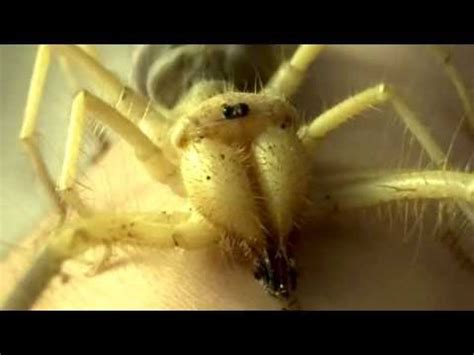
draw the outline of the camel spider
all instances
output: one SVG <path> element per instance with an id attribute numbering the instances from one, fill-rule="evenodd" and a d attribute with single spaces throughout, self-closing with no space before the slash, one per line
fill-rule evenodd
<path id="1" fill-rule="evenodd" d="M 293 95 L 305 76 L 305 72 L 320 52 L 322 46 L 300 46 L 288 62 L 283 63 L 259 93 L 236 92 L 223 80 L 199 80 L 186 91 L 175 94 L 171 91 L 165 102 L 151 101 L 123 85 L 82 48 L 73 46 L 39 46 L 21 136 L 50 195 L 62 216 L 69 207 L 78 212 L 79 218 L 57 229 L 43 252 L 44 260 L 57 260 L 55 266 L 97 244 L 111 245 L 115 243 L 148 244 L 160 247 L 196 248 L 219 242 L 251 261 L 255 277 L 261 281 L 267 291 L 288 306 L 292 306 L 296 280 L 292 250 L 292 239 L 297 227 L 310 217 L 306 210 L 339 210 L 368 206 L 399 199 L 455 199 L 468 217 L 474 198 L 474 182 L 472 174 L 446 170 L 447 158 L 418 118 L 394 89 L 382 84 L 367 89 L 342 102 L 307 124 L 302 122 L 297 113 L 285 99 Z M 418 172 L 398 172 L 349 178 L 343 186 L 325 193 L 310 203 L 306 198 L 313 184 L 306 166 L 306 152 L 313 143 L 369 107 L 389 102 L 430 157 L 438 170 Z M 115 131 L 134 148 L 138 158 L 158 182 L 169 184 L 177 194 L 188 196 L 190 203 L 190 212 L 170 216 L 151 213 L 129 213 L 113 214 L 97 211 L 82 201 L 74 188 L 81 135 L 88 114 Z M 36 118 L 51 53 L 57 54 L 95 83 L 101 83 L 104 97 L 98 97 L 87 91 L 78 92 L 73 102 L 65 159 L 57 191 L 42 162 L 33 139 Z M 29 305 L 32 300 L 25 300 L 17 294 L 11 297 L 12 305 Z M 50 272 L 57 273 L 57 266 Z"/>

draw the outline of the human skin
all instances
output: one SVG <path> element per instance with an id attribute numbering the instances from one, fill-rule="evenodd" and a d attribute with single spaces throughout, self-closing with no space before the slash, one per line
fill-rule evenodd
<path id="1" fill-rule="evenodd" d="M 405 225 L 403 220 L 395 221 L 392 229 L 388 228 L 389 217 L 379 218 L 374 208 L 362 216 L 349 212 L 313 220 L 301 231 L 295 254 L 300 272 L 298 296 L 302 309 L 474 309 L 474 275 L 460 268 L 446 248 L 426 231 L 404 243 Z M 223 256 L 218 248 L 211 247 L 201 250 L 189 251 L 176 249 L 164 250 L 136 249 L 125 251 L 116 248 L 110 267 L 92 278 L 84 275 L 89 266 L 76 260 L 64 263 L 63 276 L 53 279 L 33 308 L 42 309 L 279 309 L 280 305 L 264 292 L 252 276 L 251 270 Z M 360 90 L 382 81 L 394 84 L 428 125 L 442 147 L 447 148 L 463 112 L 453 88 L 436 62 L 426 51 L 417 47 L 351 47 L 328 48 L 317 61 L 295 102 L 307 117 L 317 116 L 323 105 L 329 106 Z M 391 109 L 383 108 L 363 116 L 332 133 L 314 150 L 314 174 L 377 167 L 395 167 L 401 158 L 401 144 L 404 140 L 402 125 L 394 125 L 395 115 Z M 151 180 L 125 146 L 117 145 L 96 165 L 87 170 L 85 197 L 99 210 L 172 210 L 182 206 L 182 201 L 166 187 Z M 464 126 L 456 139 L 451 160 L 459 165 L 467 160 L 474 149 L 472 140 Z M 455 53 L 463 78 L 474 78 L 474 69 L 466 64 L 474 55 L 473 47 L 456 48 Z M 21 257 L 1 264 L 11 272 L 12 285 L 21 268 Z M 89 259 L 101 258 L 99 253 L 90 253 Z"/>

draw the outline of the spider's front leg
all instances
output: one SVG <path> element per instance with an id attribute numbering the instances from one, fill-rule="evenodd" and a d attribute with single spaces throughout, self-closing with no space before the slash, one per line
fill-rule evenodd
<path id="1" fill-rule="evenodd" d="M 313 142 L 321 139 L 344 123 L 355 117 L 362 112 L 374 106 L 390 102 L 395 110 L 406 126 L 417 140 L 422 148 L 427 154 L 436 168 L 445 170 L 449 168 L 448 157 L 434 139 L 429 130 L 401 96 L 392 88 L 384 84 L 381 84 L 365 90 L 349 98 L 326 111 L 310 123 L 301 127 L 298 132 L 298 134 L 306 146 L 310 146 Z M 474 213 L 471 205 L 464 201 L 455 202 L 470 222 L 474 225 Z"/>
<path id="2" fill-rule="evenodd" d="M 109 233 L 117 233 L 117 219 L 112 217 L 97 213 L 83 202 L 73 187 L 76 177 L 78 160 L 82 139 L 85 121 L 88 115 L 92 115 L 96 119 L 113 130 L 133 147 L 137 158 L 143 163 L 154 178 L 163 182 L 176 171 L 176 167 L 165 158 L 161 149 L 157 146 L 129 120 L 113 108 L 97 97 L 85 91 L 81 91 L 74 99 L 72 107 L 67 139 L 65 156 L 58 186 L 59 193 L 64 201 L 78 211 L 81 217 L 74 227 L 65 228 L 59 227 L 59 231 L 52 236 L 51 243 L 47 245 L 18 285 L 6 304 L 5 308 L 24 308 L 31 305 L 51 278 L 59 272 L 63 260 L 82 252 L 86 247 L 99 243 L 111 244 Z M 127 230 L 132 235 L 141 237 L 141 233 L 150 232 L 148 225 L 132 221 L 137 216 L 118 216 L 118 220 L 121 221 L 120 228 L 127 223 L 133 224 L 133 231 Z M 166 246 L 171 245 L 189 246 L 194 244 L 187 242 L 187 237 L 183 237 L 185 241 L 180 242 L 179 234 L 170 239 L 169 235 L 160 230 L 161 239 L 169 237 Z M 178 228 L 184 229 L 182 234 L 186 236 L 192 233 L 192 229 L 188 231 L 189 225 L 185 224 Z M 189 223 L 196 223 L 196 217 L 192 215 Z M 207 230 L 202 226 L 192 226 L 200 230 Z M 147 235 L 156 235 L 152 233 Z"/>
<path id="3" fill-rule="evenodd" d="M 65 216 L 66 210 L 63 202 L 55 189 L 55 185 L 42 156 L 38 146 L 35 134 L 37 123 L 37 117 L 41 98 L 47 73 L 47 69 L 50 64 L 50 50 L 45 46 L 39 46 L 37 55 L 34 66 L 27 102 L 25 109 L 25 113 L 19 138 L 20 138 L 33 165 L 35 171 L 46 191 L 49 198 L 60 215 L 60 224 Z"/>
<path id="4" fill-rule="evenodd" d="M 221 233 L 196 211 L 191 212 L 161 213 L 97 213 L 91 216 L 78 219 L 63 226 L 55 231 L 51 236 L 48 244 L 37 258 L 34 263 L 17 285 L 4 304 L 2 309 L 28 309 L 33 305 L 53 277 L 59 274 L 64 261 L 81 255 L 92 247 L 103 245 L 126 245 L 143 246 L 155 248 L 169 248 L 178 247 L 188 249 L 199 248 L 217 241 Z"/>
<path id="5" fill-rule="evenodd" d="M 423 199 L 452 200 L 462 212 L 469 224 L 474 225 L 474 175 L 470 172 L 462 172 L 449 171 L 448 154 L 444 153 L 427 128 L 405 101 L 396 91 L 384 84 L 366 90 L 340 103 L 322 114 L 309 124 L 301 127 L 298 133 L 305 145 L 309 147 L 345 122 L 371 107 L 388 102 L 392 104 L 396 112 L 430 158 L 434 166 L 440 170 L 407 173 L 393 172 L 387 172 L 373 176 L 369 173 L 355 173 L 352 179 L 349 173 L 346 177 L 346 182 L 336 188 L 326 190 L 315 200 L 316 208 L 338 210 L 374 206 L 396 200 Z M 457 254 L 462 254 L 464 259 L 470 260 L 466 252 L 459 252 L 462 247 L 458 245 Z M 336 182 L 339 178 L 335 177 L 326 180 Z M 441 221 L 441 209 L 437 223 Z"/>
<path id="6" fill-rule="evenodd" d="M 275 73 L 261 93 L 280 96 L 288 98 L 294 95 L 305 79 L 305 76 L 309 68 L 322 51 L 325 46 L 319 45 L 300 45 L 292 56 L 290 60 L 282 64 Z"/>
<path id="7" fill-rule="evenodd" d="M 81 215 L 86 216 L 91 215 L 90 208 L 84 205 L 73 188 L 77 172 L 78 161 L 83 133 L 87 116 L 91 116 L 115 132 L 123 139 L 132 146 L 138 159 L 145 165 L 152 176 L 157 180 L 164 183 L 176 172 L 176 166 L 169 162 L 161 149 L 157 146 L 136 126 L 116 110 L 97 97 L 85 91 L 81 91 L 74 99 L 71 112 L 71 116 L 66 145 L 66 151 L 61 174 L 58 185 L 58 189 L 61 193 L 66 201 L 78 211 Z"/>
<path id="8" fill-rule="evenodd" d="M 351 173 L 326 177 L 320 180 L 319 189 L 313 199 L 313 206 L 317 212 L 338 212 L 351 209 L 372 207 L 396 201 L 421 200 L 454 200 L 458 205 L 467 207 L 463 211 L 467 219 L 465 224 L 474 219 L 472 207 L 474 206 L 474 175 L 469 173 L 439 170 L 437 171 L 399 172 L 383 172 L 378 174 L 368 173 Z M 462 267 L 474 272 L 474 261 L 470 253 L 461 242 L 461 238 L 452 231 L 463 228 L 461 223 L 450 223 L 447 232 L 441 236 L 441 241 L 446 244 Z M 435 229 L 439 228 L 442 218 L 439 213 Z"/>
<path id="9" fill-rule="evenodd" d="M 469 90 L 463 81 L 456 67 L 452 63 L 452 57 L 451 53 L 447 50 L 439 46 L 432 45 L 427 47 L 433 54 L 437 58 L 444 68 L 446 74 L 450 80 L 456 91 L 465 113 L 467 119 L 467 123 L 469 127 L 471 134 L 474 135 L 474 100 L 472 100 L 469 94 Z"/>
<path id="10" fill-rule="evenodd" d="M 348 174 L 343 177 L 346 182 L 338 183 L 336 187 L 326 187 L 320 189 L 323 191 L 315 201 L 315 205 L 318 210 L 334 210 L 339 211 L 349 209 L 370 207 L 396 200 L 425 199 L 451 199 L 464 202 L 472 206 L 474 202 L 474 174 L 439 170 L 421 172 L 383 173 L 378 176 L 364 177 L 359 174 Z M 337 182 L 337 176 L 332 177 L 326 177 L 325 181 L 329 185 L 333 182 Z"/>
<path id="11" fill-rule="evenodd" d="M 108 104 L 115 108 L 133 122 L 138 122 L 145 119 L 153 121 L 155 126 L 160 126 L 159 129 L 165 130 L 165 117 L 155 111 L 161 107 L 151 109 L 149 101 L 124 86 L 116 76 L 105 68 L 98 60 L 92 49 L 87 46 L 83 47 L 69 45 L 61 46 L 39 45 L 29 89 L 20 136 L 36 172 L 49 197 L 60 214 L 62 222 L 65 215 L 66 207 L 61 197 L 57 192 L 53 179 L 49 173 L 38 146 L 35 134 L 36 134 L 38 114 L 51 61 L 52 56 L 59 56 L 67 77 L 72 82 L 73 86 L 77 86 L 73 76 L 79 74 L 86 79 L 92 82 L 100 95 Z"/>

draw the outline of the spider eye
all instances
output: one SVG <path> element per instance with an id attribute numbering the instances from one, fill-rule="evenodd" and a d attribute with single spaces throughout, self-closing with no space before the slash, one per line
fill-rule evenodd
<path id="1" fill-rule="evenodd" d="M 241 118 L 246 116 L 249 114 L 250 110 L 249 106 L 245 103 L 237 103 L 239 104 L 232 105 L 228 105 L 226 104 L 222 105 L 222 115 L 224 119 L 230 119 Z"/>

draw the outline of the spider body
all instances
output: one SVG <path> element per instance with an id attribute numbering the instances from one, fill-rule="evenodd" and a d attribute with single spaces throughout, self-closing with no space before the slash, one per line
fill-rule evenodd
<path id="1" fill-rule="evenodd" d="M 220 229 L 222 238 L 233 239 L 224 244 L 233 246 L 229 252 L 250 257 L 255 277 L 271 295 L 286 301 L 290 299 L 296 287 L 296 277 L 295 262 L 288 249 L 290 232 L 301 222 L 309 188 L 309 173 L 305 167 L 307 159 L 305 149 L 299 140 L 295 128 L 299 122 L 296 110 L 285 100 L 276 96 L 225 90 L 234 85 L 220 81 L 202 80 L 187 85 L 189 90 L 180 89 L 183 98 L 172 109 L 181 114 L 170 129 L 169 140 L 175 151 L 172 155 L 180 157 L 177 163 L 180 167 L 185 192 L 194 208 L 212 224 Z M 269 58 L 262 51 L 275 51 L 275 47 L 227 46 L 222 47 L 206 46 L 191 47 L 177 46 L 155 58 L 151 67 L 156 67 L 174 52 L 193 50 L 193 65 L 188 65 L 187 70 L 175 75 L 177 82 L 184 81 L 189 83 L 204 72 L 208 78 L 229 78 L 243 67 L 250 67 L 255 56 Z M 220 63 L 209 64 L 205 57 L 211 52 L 228 50 L 233 47 L 234 55 L 222 56 L 214 54 L 213 59 L 222 58 Z M 162 81 L 161 76 L 169 75 L 168 71 L 149 70 L 147 83 Z M 236 54 L 258 49 L 258 53 L 240 57 Z M 152 99 L 159 102 L 163 100 L 155 91 Z M 257 77 L 246 77 L 242 78 L 257 83 Z M 139 63 L 144 59 L 139 58 L 135 61 Z M 138 82 L 137 87 L 145 86 Z"/>
<path id="2" fill-rule="evenodd" d="M 178 118 L 169 131 L 169 140 L 177 155 L 184 191 L 196 213 L 218 229 L 219 238 L 230 239 L 223 244 L 232 246 L 229 252 L 245 256 L 254 266 L 256 276 L 270 294 L 284 300 L 290 298 L 296 286 L 295 264 L 288 250 L 289 238 L 293 230 L 304 218 L 306 199 L 310 189 L 309 173 L 306 167 L 307 155 L 295 129 L 298 117 L 294 108 L 285 101 L 276 97 L 249 93 L 228 92 L 215 95 L 201 103 L 191 112 Z M 246 115 L 230 121 L 221 115 L 220 107 L 240 107 L 242 101 L 249 108 Z M 180 240 L 183 236 L 175 235 L 175 239 Z"/>

